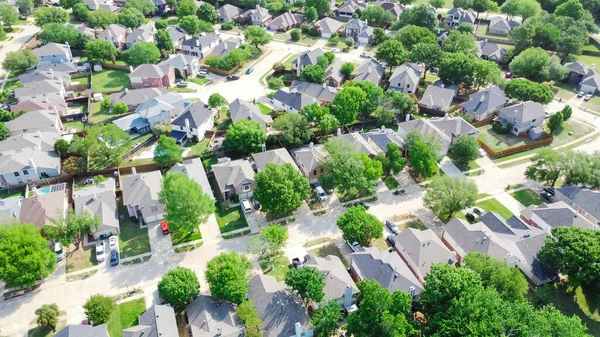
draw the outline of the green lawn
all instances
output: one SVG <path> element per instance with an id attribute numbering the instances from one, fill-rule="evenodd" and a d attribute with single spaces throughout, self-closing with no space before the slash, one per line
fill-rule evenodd
<path id="1" fill-rule="evenodd" d="M 523 190 L 517 191 L 510 194 L 512 196 L 523 205 L 526 207 L 533 205 L 538 205 L 546 201 L 540 197 L 537 193 L 530 189 L 525 189 Z"/>
<path id="2" fill-rule="evenodd" d="M 508 40 L 510 39 L 506 36 L 500 35 L 488 34 L 488 25 L 486 24 L 481 24 L 477 26 L 476 32 L 477 36 L 488 36 L 492 38 L 500 39 L 504 40 Z"/>
<path id="3" fill-rule="evenodd" d="M 576 95 L 576 91 L 574 87 L 574 86 L 569 83 L 566 83 L 558 81 L 553 83 L 549 83 L 549 84 L 553 84 L 552 89 L 556 97 L 563 99 L 563 100 L 567 100 L 571 98 Z"/>
<path id="4" fill-rule="evenodd" d="M 401 231 L 405 229 L 406 228 L 411 228 L 421 230 L 426 230 L 428 229 L 420 219 L 414 219 L 416 220 L 411 220 L 407 222 L 400 224 L 398 224 L 398 229 Z"/>
<path id="5" fill-rule="evenodd" d="M 400 186 L 400 183 L 392 176 L 385 176 L 381 178 L 383 179 L 382 180 L 388 188 L 390 190 L 392 190 Z"/>
<path id="6" fill-rule="evenodd" d="M 88 76 L 84 76 L 86 77 L 73 78 L 72 81 L 73 83 L 77 82 L 77 84 L 90 84 L 90 77 Z"/>
<path id="7" fill-rule="evenodd" d="M 519 146 L 533 142 L 531 139 L 523 137 L 518 137 L 510 133 L 506 134 L 499 134 L 492 130 L 492 124 L 478 128 L 479 134 L 478 139 L 485 143 L 490 148 L 497 152 L 501 151 L 506 150 L 513 147 Z"/>
<path id="8" fill-rule="evenodd" d="M 311 46 L 315 44 L 319 39 L 319 37 L 315 37 L 304 34 L 302 34 L 301 40 L 297 41 L 292 41 L 290 35 L 289 31 L 284 33 L 280 32 L 274 34 L 273 36 L 273 40 L 285 41 L 287 42 L 305 45 Z"/>
<path id="9" fill-rule="evenodd" d="M 290 267 L 290 263 L 284 253 L 279 253 L 281 254 L 274 258 L 274 262 L 271 264 L 264 263 L 264 261 L 259 263 L 262 270 L 266 275 L 270 275 L 275 277 L 277 281 L 283 281 L 287 272 Z"/>
<path id="10" fill-rule="evenodd" d="M 269 115 L 270 115 L 273 110 L 266 105 L 262 103 L 257 103 L 262 114 Z"/>
<path id="11" fill-rule="evenodd" d="M 207 171 L 211 171 L 212 165 L 217 164 L 218 160 L 216 157 L 212 156 L 203 160 L 203 163 Z M 210 179 L 209 180 L 210 182 Z M 213 189 L 214 191 L 214 188 Z"/>
<path id="12" fill-rule="evenodd" d="M 56 327 L 56 332 L 50 331 L 46 328 L 38 326 L 29 330 L 26 336 L 29 337 L 50 337 L 54 336 L 57 332 L 63 329 L 66 325 L 66 316 L 59 317 L 59 321 Z"/>
<path id="13" fill-rule="evenodd" d="M 96 260 L 94 247 L 86 248 L 85 249 L 81 247 L 77 249 L 72 245 L 67 249 L 66 260 L 66 272 L 68 273 L 92 267 L 98 264 Z"/>
<path id="14" fill-rule="evenodd" d="M 581 54 L 583 55 L 577 55 L 576 57 L 577 61 L 582 62 L 588 65 L 588 66 L 592 66 L 594 64 L 598 65 L 599 63 L 600 65 L 600 58 L 599 56 L 585 55 Z"/>
<path id="15" fill-rule="evenodd" d="M 110 112 L 101 109 L 101 102 L 93 102 L 90 107 L 89 120 L 90 123 L 94 124 L 98 124 L 106 120 L 115 116 L 115 115 L 110 113 Z"/>
<path id="16" fill-rule="evenodd" d="M 138 316 L 144 313 L 146 309 L 144 297 L 130 301 L 124 302 L 116 306 L 107 324 L 110 337 L 121 337 L 123 333 L 122 330 L 138 324 Z"/>
<path id="17" fill-rule="evenodd" d="M 186 93 L 194 93 L 198 91 L 195 89 L 190 88 L 174 87 L 170 87 L 172 88 L 168 88 L 168 92 Z"/>
<path id="18" fill-rule="evenodd" d="M 148 232 L 147 228 L 140 228 L 138 223 L 130 220 L 126 207 L 123 205 L 122 196 L 117 199 L 119 214 L 125 218 L 120 221 L 120 226 L 119 245 L 121 253 L 121 258 L 129 257 L 147 253 L 151 251 Z"/>
<path id="19" fill-rule="evenodd" d="M 171 236 L 172 244 L 175 245 L 202 239 L 202 236 L 198 225 L 196 225 L 191 232 L 186 228 L 170 226 L 171 232 Z"/>
<path id="20" fill-rule="evenodd" d="M 443 8 L 445 8 L 450 9 L 454 7 L 453 5 L 453 1 L 451 0 L 445 0 L 445 2 Z M 417 0 L 412 4 L 414 5 L 429 4 L 429 0 Z"/>
<path id="21" fill-rule="evenodd" d="M 598 112 L 600 112 L 600 97 L 596 96 L 593 96 L 589 101 L 585 102 L 584 102 L 582 106 L 591 110 Z"/>
<path id="22" fill-rule="evenodd" d="M 188 77 L 187 80 L 188 82 L 192 82 L 199 85 L 204 85 L 211 81 L 207 78 L 193 77 Z"/>
<path id="23" fill-rule="evenodd" d="M 215 214 L 221 233 L 224 233 L 243 228 L 249 227 L 240 207 L 233 207 L 226 209 L 222 202 L 216 206 L 216 210 Z"/>
<path id="24" fill-rule="evenodd" d="M 168 17 L 167 20 L 169 26 L 173 26 L 177 25 L 179 21 L 178 17 L 174 16 L 170 17 Z"/>
<path id="25" fill-rule="evenodd" d="M 19 196 L 24 196 L 26 190 L 17 188 L 11 191 L 10 190 L 0 193 L 0 199 L 2 199 Z"/>
<path id="26" fill-rule="evenodd" d="M 505 219 L 507 219 L 513 216 L 513 213 L 509 210 L 496 199 L 492 198 L 476 203 L 476 206 L 484 210 L 485 211 L 492 211 L 498 214 Z"/>
<path id="27" fill-rule="evenodd" d="M 186 144 L 186 147 L 190 147 L 190 154 L 193 155 L 197 156 L 201 156 L 208 147 L 210 141 L 209 139 L 205 139 L 201 142 L 189 143 L 189 145 Z"/>
<path id="28" fill-rule="evenodd" d="M 121 70 L 111 69 L 106 69 L 99 72 L 93 73 L 93 79 L 92 92 L 102 92 L 119 91 L 130 87 L 129 72 Z"/>
<path id="29" fill-rule="evenodd" d="M 554 139 L 551 145 L 553 147 L 560 146 L 575 140 L 588 134 L 594 131 L 592 127 L 577 121 L 571 119 L 565 122 L 564 121 L 562 128 L 558 130 L 553 133 Z M 549 131 L 547 128 L 546 130 L 548 133 Z M 570 132 L 573 135 L 569 135 Z"/>
<path id="30" fill-rule="evenodd" d="M 77 133 L 78 132 L 83 131 L 85 127 L 84 123 L 79 120 L 75 121 L 67 122 L 63 122 L 63 125 L 65 129 L 75 129 Z"/>
<path id="31" fill-rule="evenodd" d="M 334 243 L 330 243 L 330 244 L 308 251 L 311 256 L 316 256 L 324 258 L 330 255 L 334 255 L 338 257 L 343 262 L 345 266 L 347 265 L 347 261 L 346 259 L 339 249 Z"/>
<path id="32" fill-rule="evenodd" d="M 293 60 L 297 58 L 299 54 L 293 54 L 287 58 L 283 63 L 286 69 L 291 70 L 292 68 L 292 64 Z"/>
<path id="33" fill-rule="evenodd" d="M 475 169 L 480 168 L 480 166 L 476 161 L 472 161 L 467 163 L 464 163 L 459 161 L 454 158 L 451 152 L 449 152 L 448 155 L 449 158 L 452 162 L 459 170 L 463 172 L 468 171 Z"/>

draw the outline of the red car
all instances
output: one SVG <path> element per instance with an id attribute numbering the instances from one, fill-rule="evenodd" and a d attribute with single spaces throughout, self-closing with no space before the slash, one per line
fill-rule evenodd
<path id="1" fill-rule="evenodd" d="M 166 235 L 170 233 L 170 229 L 166 220 L 164 220 L 160 222 L 160 226 L 162 231 L 162 234 Z"/>
<path id="2" fill-rule="evenodd" d="M 512 73 L 510 72 L 506 72 L 505 74 L 505 78 L 510 79 L 512 77 Z"/>

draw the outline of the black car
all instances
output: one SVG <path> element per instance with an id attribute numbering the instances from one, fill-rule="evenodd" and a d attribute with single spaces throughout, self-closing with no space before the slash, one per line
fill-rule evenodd
<path id="1" fill-rule="evenodd" d="M 239 78 L 239 76 L 235 75 L 230 75 L 225 78 L 229 81 L 238 80 Z"/>
<path id="2" fill-rule="evenodd" d="M 356 207 L 357 206 L 363 206 L 367 211 L 371 206 L 371 205 L 365 202 L 356 202 L 352 205 Z"/>
<path id="3" fill-rule="evenodd" d="M 261 206 L 259 202 L 255 199 L 252 199 L 252 203 L 255 210 L 259 210 Z"/>
<path id="4" fill-rule="evenodd" d="M 553 196 L 555 195 L 555 188 L 551 187 L 546 187 L 542 190 L 547 193 Z"/>
<path id="5" fill-rule="evenodd" d="M 475 215 L 471 213 L 467 212 L 469 213 L 466 213 L 466 216 L 465 216 L 468 221 L 473 222 L 475 219 Z"/>
<path id="6" fill-rule="evenodd" d="M 386 237 L 387 242 L 392 246 L 395 246 L 396 240 L 395 236 L 394 235 L 390 235 Z"/>
<path id="7" fill-rule="evenodd" d="M 110 264 L 111 266 L 115 266 L 119 264 L 119 257 L 118 252 L 117 250 L 113 250 L 111 251 L 110 260 Z"/>
<path id="8" fill-rule="evenodd" d="M 544 191 L 540 193 L 540 196 L 546 200 L 552 202 L 553 200 L 553 195 L 545 191 Z"/>

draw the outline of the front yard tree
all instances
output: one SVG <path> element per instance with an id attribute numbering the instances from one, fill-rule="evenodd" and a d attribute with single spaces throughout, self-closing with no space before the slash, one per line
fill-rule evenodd
<path id="1" fill-rule="evenodd" d="M 399 40 L 395 39 L 391 39 L 382 43 L 378 48 L 375 54 L 376 59 L 380 61 L 384 61 L 387 65 L 390 70 L 402 64 L 406 61 L 408 54 Z"/>
<path id="2" fill-rule="evenodd" d="M 87 21 L 88 25 L 92 28 L 100 28 L 105 29 L 108 25 L 118 22 L 118 16 L 113 13 L 103 9 L 99 9 L 92 11 L 88 14 Z"/>
<path id="3" fill-rule="evenodd" d="M 429 4 L 436 9 L 443 8 L 445 4 L 445 1 L 443 0 L 429 0 Z"/>
<path id="4" fill-rule="evenodd" d="M 429 185 L 423 200 L 425 206 L 433 210 L 434 212 L 441 220 L 446 221 L 450 220 L 455 213 L 469 207 L 473 206 L 477 197 L 478 191 L 475 182 L 464 178 L 455 178 L 444 174 L 443 176 L 435 177 Z"/>
<path id="5" fill-rule="evenodd" d="M 156 11 L 157 7 L 156 6 L 152 1 L 148 0 L 131 0 L 126 3 L 125 8 L 134 8 L 141 12 L 144 16 L 149 16 Z"/>
<path id="6" fill-rule="evenodd" d="M 331 5 L 330 1 L 326 0 L 306 0 L 305 3 L 305 7 L 311 7 L 315 8 L 320 18 L 324 16 L 331 11 Z"/>
<path id="7" fill-rule="evenodd" d="M 394 14 L 380 6 L 371 6 L 362 10 L 361 19 L 372 23 L 373 26 L 380 27 L 386 27 L 393 22 L 396 18 Z"/>
<path id="8" fill-rule="evenodd" d="M 160 50 L 158 48 L 155 44 L 151 42 L 140 41 L 133 44 L 133 46 L 126 51 L 122 53 L 123 58 L 126 62 L 128 64 L 134 67 L 144 64 L 152 64 L 159 61 L 161 56 Z"/>
<path id="9" fill-rule="evenodd" d="M 158 195 L 160 202 L 166 205 L 166 213 L 165 218 L 171 226 L 175 229 L 181 228 L 193 232 L 198 230 L 198 224 L 203 223 L 207 220 L 208 215 L 214 213 L 215 209 L 214 201 L 204 192 L 198 182 L 190 178 L 182 172 L 168 173 L 162 181 L 162 188 Z"/>
<path id="10" fill-rule="evenodd" d="M 573 111 L 571 106 L 569 105 L 565 105 L 565 106 L 561 111 L 563 118 L 564 121 L 566 121 L 570 119 Z"/>
<path id="11" fill-rule="evenodd" d="M 101 39 L 95 39 L 86 43 L 85 48 L 85 52 L 88 57 L 88 59 L 91 63 L 104 62 L 112 59 L 116 56 L 118 52 L 115 46 L 111 42 Z"/>
<path id="12" fill-rule="evenodd" d="M 272 38 L 263 28 L 256 26 L 250 26 L 245 29 L 244 34 L 245 39 L 249 44 L 253 45 L 257 48 L 262 45 L 264 45 L 270 42 Z"/>
<path id="13" fill-rule="evenodd" d="M 52 331 L 55 331 L 59 320 L 60 311 L 57 305 L 53 303 L 54 304 L 45 304 L 35 310 L 36 318 L 36 322 L 38 326 L 46 328 Z"/>
<path id="14" fill-rule="evenodd" d="M 79 3 L 72 7 L 72 13 L 75 19 L 82 22 L 86 22 L 88 21 L 88 17 L 91 11 L 89 9 L 84 3 Z"/>
<path id="15" fill-rule="evenodd" d="M 160 29 L 156 31 L 155 37 L 156 45 L 158 49 L 162 51 L 166 51 L 170 54 L 175 52 L 175 50 L 173 42 L 169 34 L 166 30 L 167 29 Z"/>
<path id="16" fill-rule="evenodd" d="M 553 114 L 552 115 L 548 120 L 547 126 L 549 129 L 551 134 L 553 134 L 557 131 L 562 129 L 563 123 L 564 122 L 563 117 L 561 112 L 557 112 Z"/>
<path id="17" fill-rule="evenodd" d="M 529 100 L 537 102 L 541 104 L 546 104 L 550 102 L 554 99 L 554 95 L 549 85 L 548 84 L 532 82 L 526 79 L 518 78 L 508 81 L 505 85 L 504 90 L 507 96 L 523 101 L 527 101 Z"/>
<path id="18" fill-rule="evenodd" d="M 532 79 L 548 80 L 549 78 L 548 68 L 550 64 L 550 58 L 547 52 L 543 49 L 539 47 L 532 47 L 523 51 L 512 60 L 509 66 L 510 70 L 515 74 L 521 76 Z"/>
<path id="19" fill-rule="evenodd" d="M 545 267 L 553 271 L 568 275 L 569 284 L 587 286 L 600 282 L 600 231 L 574 227 L 557 227 L 552 229 L 552 236 L 547 237 L 544 245 L 539 253 L 539 257 Z"/>
<path id="20" fill-rule="evenodd" d="M 198 35 L 201 31 L 200 21 L 196 16 L 192 15 L 188 15 L 183 17 L 179 20 L 178 26 L 188 34 L 193 36 Z"/>
<path id="21" fill-rule="evenodd" d="M 383 223 L 374 216 L 366 212 L 365 208 L 361 206 L 357 206 L 347 209 L 349 210 L 338 218 L 337 223 L 343 234 L 344 239 L 350 242 L 356 242 L 362 246 L 370 246 L 373 239 L 381 238 L 383 230 Z"/>
<path id="22" fill-rule="evenodd" d="M 248 245 L 248 250 L 250 253 L 258 255 L 259 259 L 270 263 L 279 251 L 284 246 L 288 239 L 288 229 L 278 224 L 272 224 L 269 226 L 261 229 L 258 236 L 253 236 Z"/>
<path id="23" fill-rule="evenodd" d="M 16 23 L 18 20 L 19 16 L 15 7 L 9 4 L 3 4 L 1 5 L 0 6 L 0 20 L 4 26 L 7 26 L 10 30 L 12 26 L 12 25 Z"/>
<path id="24" fill-rule="evenodd" d="M 393 142 L 389 142 L 391 143 L 386 144 L 387 151 L 388 165 L 387 170 L 388 174 L 392 173 L 395 174 L 399 173 L 403 169 L 406 164 L 406 159 L 403 157 L 402 152 L 397 144 Z"/>
<path id="25" fill-rule="evenodd" d="M 310 190 L 309 184 L 303 175 L 298 171 L 293 168 L 291 164 L 287 163 L 283 165 L 268 163 L 264 171 L 260 172 L 255 175 L 255 180 L 257 185 L 253 197 L 261 203 L 263 212 L 277 218 L 289 215 L 295 210 L 302 205 L 302 202 L 308 197 Z"/>
<path id="26" fill-rule="evenodd" d="M 326 79 L 326 73 L 324 68 L 318 65 L 308 65 L 302 70 L 301 75 L 301 79 L 307 82 L 321 84 L 325 83 Z"/>
<path id="27" fill-rule="evenodd" d="M 509 267 L 506 261 L 496 259 L 478 252 L 472 252 L 467 254 L 463 261 L 465 265 L 479 274 L 484 287 L 496 290 L 504 299 L 512 301 L 519 301 L 524 300 L 524 296 L 528 290 L 528 282 L 518 267 Z"/>
<path id="28" fill-rule="evenodd" d="M 305 15 L 305 19 L 309 22 L 312 22 L 318 19 L 318 14 L 317 10 L 313 7 L 305 7 L 304 10 Z"/>
<path id="29" fill-rule="evenodd" d="M 434 176 L 438 169 L 436 164 L 437 154 L 432 146 L 426 142 L 426 141 L 420 134 L 414 133 L 410 133 L 407 139 L 406 147 L 409 155 L 407 156 L 413 170 L 420 176 L 426 179 Z"/>
<path id="30" fill-rule="evenodd" d="M 411 50 L 415 45 L 419 43 L 430 44 L 437 44 L 437 38 L 431 31 L 426 28 L 418 26 L 412 25 L 407 25 L 399 30 L 396 37 L 402 44 L 407 50 Z"/>
<path id="31" fill-rule="evenodd" d="M 67 10 L 73 8 L 76 4 L 81 3 L 82 3 L 82 0 L 59 0 L 59 5 L 63 8 Z"/>
<path id="32" fill-rule="evenodd" d="M 302 35 L 301 30 L 297 28 L 294 28 L 289 32 L 291 40 L 294 41 L 298 41 L 301 39 Z"/>
<path id="33" fill-rule="evenodd" d="M 56 265 L 56 255 L 48 247 L 47 240 L 41 236 L 40 231 L 32 224 L 12 224 L 0 226 L 0 277 L 7 286 L 12 287 L 24 287 L 33 285 L 35 282 L 51 274 Z"/>
<path id="34" fill-rule="evenodd" d="M 87 211 L 84 211 L 78 214 L 73 211 L 69 211 L 67 217 L 63 220 L 55 224 L 55 226 L 48 226 L 43 229 L 48 238 L 56 242 L 59 242 L 63 247 L 67 247 L 74 244 L 77 248 L 82 241 L 84 236 L 90 233 L 95 229 L 100 227 L 102 224 L 101 220 L 98 216 Z"/>
<path id="35" fill-rule="evenodd" d="M 354 70 L 354 65 L 351 63 L 348 62 L 343 64 L 342 65 L 340 69 L 340 73 L 344 75 L 348 80 L 352 74 Z"/>
<path id="36" fill-rule="evenodd" d="M 168 20 L 164 19 L 160 19 L 155 22 L 155 29 L 159 30 L 164 29 L 166 30 L 168 28 L 169 24 L 168 25 Z"/>
<path id="37" fill-rule="evenodd" d="M 557 6 L 554 12 L 555 16 L 565 16 L 570 17 L 576 21 L 580 20 L 584 17 L 585 11 L 582 4 L 577 0 L 569 0 Z"/>
<path id="38" fill-rule="evenodd" d="M 310 322 L 314 329 L 317 336 L 330 337 L 334 335 L 339 328 L 339 323 L 343 318 L 343 311 L 341 305 L 335 300 L 331 300 L 326 303 L 321 305 L 313 311 L 310 320 Z"/>
<path id="39" fill-rule="evenodd" d="M 214 7 L 211 4 L 207 3 L 203 3 L 203 4 L 199 6 L 196 12 L 197 17 L 201 20 L 211 23 L 215 23 L 216 22 L 218 18 L 218 14 Z"/>
<path id="40" fill-rule="evenodd" d="M 307 267 L 303 268 L 292 268 L 288 270 L 285 276 L 285 284 L 291 288 L 295 292 L 303 299 L 306 305 L 311 301 L 316 304 L 320 303 L 324 297 L 325 294 L 323 290 L 325 285 L 325 278 L 316 268 Z"/>
<path id="41" fill-rule="evenodd" d="M 471 136 L 462 136 L 455 140 L 452 144 L 450 150 L 455 159 L 463 163 L 467 163 L 472 161 L 478 158 L 480 146 L 476 138 Z"/>
<path id="42" fill-rule="evenodd" d="M 282 143 L 286 148 L 291 149 L 296 148 L 305 144 L 310 140 L 312 133 L 307 119 L 303 115 L 297 114 L 285 114 L 279 117 L 274 120 L 273 127 L 276 131 L 281 131 L 280 139 Z"/>
<path id="43" fill-rule="evenodd" d="M 91 296 L 83 306 L 85 313 L 89 321 L 91 321 L 94 326 L 97 326 L 108 322 L 112 313 L 116 307 L 114 300 L 110 297 L 99 294 Z"/>
<path id="44" fill-rule="evenodd" d="M 527 167 L 525 171 L 525 176 L 529 179 L 546 183 L 552 187 L 556 182 L 565 172 L 565 158 L 563 154 L 555 150 L 548 148 L 542 148 L 532 159 L 533 164 Z"/>
<path id="45" fill-rule="evenodd" d="M 206 280 L 209 285 L 211 295 L 220 300 L 226 300 L 238 304 L 244 301 L 248 290 L 250 276 L 250 272 L 252 268 L 252 264 L 245 255 L 233 251 L 229 253 L 222 253 L 208 262 L 206 269 Z"/>
<path id="46" fill-rule="evenodd" d="M 186 16 L 193 16 L 196 14 L 197 8 L 196 4 L 191 0 L 181 0 L 178 5 L 178 7 L 176 11 L 177 15 L 177 17 L 181 19 L 182 18 Z"/>
<path id="47" fill-rule="evenodd" d="M 9 137 L 10 131 L 5 125 L 4 122 L 0 122 L 0 141 L 7 139 Z"/>
<path id="48" fill-rule="evenodd" d="M 39 63 L 39 59 L 37 55 L 33 53 L 30 49 L 23 49 L 18 51 L 8 52 L 2 64 L 3 68 L 10 71 L 21 72 L 27 69 L 35 66 Z"/>
<path id="49" fill-rule="evenodd" d="M 272 90 L 278 90 L 284 87 L 285 85 L 282 79 L 280 78 L 274 77 L 270 79 L 269 79 L 267 83 L 269 89 Z"/>
<path id="50" fill-rule="evenodd" d="M 123 8 L 118 15 L 118 20 L 119 24 L 129 28 L 135 29 L 141 26 L 144 22 L 144 15 L 140 11 L 135 8 Z"/>
<path id="51" fill-rule="evenodd" d="M 450 33 L 448 37 L 444 40 L 443 45 L 443 51 L 450 53 L 461 53 L 465 54 L 469 53 L 473 54 L 477 52 L 478 48 L 476 44 L 476 39 L 474 35 L 466 33 L 462 33 L 458 31 L 453 31 L 455 32 Z"/>
<path id="52" fill-rule="evenodd" d="M 256 121 L 249 121 L 245 119 L 237 122 L 228 129 L 225 140 L 224 145 L 228 150 L 233 151 L 248 153 L 259 151 L 266 140 L 267 136 L 260 123 Z"/>
<path id="53" fill-rule="evenodd" d="M 475 81 L 476 64 L 479 60 L 474 54 L 456 53 L 444 53 L 441 58 L 439 65 L 439 69 L 438 76 L 445 82 L 460 85 L 462 84 L 465 87 L 471 87 Z"/>
<path id="54" fill-rule="evenodd" d="M 63 24 L 69 21 L 69 13 L 61 8 L 51 7 L 41 7 L 36 10 L 34 14 L 36 19 L 35 23 L 38 27 L 42 27 L 46 24 L 51 23 L 59 23 Z"/>
<path id="55" fill-rule="evenodd" d="M 74 25 L 69 25 L 65 27 L 63 24 L 51 23 L 44 26 L 40 35 L 40 39 L 45 43 L 63 43 L 68 42 L 71 47 L 79 48 L 83 48 L 90 39 L 89 37 L 76 29 Z"/>
<path id="56" fill-rule="evenodd" d="M 168 137 L 164 135 L 161 135 L 158 140 L 156 146 L 154 150 L 154 162 L 160 166 L 165 168 L 169 167 L 178 162 L 182 160 L 182 155 L 184 150 L 177 144 L 175 139 Z"/>
<path id="57" fill-rule="evenodd" d="M 359 111 L 363 103 L 367 97 L 366 93 L 361 88 L 354 86 L 343 88 L 334 98 L 332 102 L 332 114 L 334 115 L 341 125 L 345 125 L 353 123 L 356 119 Z"/>
<path id="58" fill-rule="evenodd" d="M 198 296 L 200 286 L 196 273 L 187 268 L 177 267 L 164 274 L 161 280 L 158 284 L 158 292 L 160 297 L 167 303 L 176 309 L 179 310 L 183 309 L 192 299 Z"/>
<path id="59" fill-rule="evenodd" d="M 260 314 L 256 310 L 254 301 L 250 300 L 246 300 L 238 305 L 236 309 L 237 315 L 244 325 L 244 335 L 247 337 L 261 337 L 264 335 L 260 330 L 264 323 L 260 317 Z"/>
<path id="60" fill-rule="evenodd" d="M 226 100 L 221 94 L 217 93 L 214 93 L 209 96 L 208 101 L 208 106 L 212 109 L 217 109 L 217 110 L 224 106 L 228 104 L 227 98 Z"/>
<path id="61" fill-rule="evenodd" d="M 357 82 L 353 82 L 351 86 L 360 88 L 364 92 L 366 96 L 359 109 L 360 116 L 364 118 L 369 118 L 376 109 L 381 100 L 384 93 L 382 88 L 368 81 L 359 81 Z M 348 64 L 353 67 L 350 63 L 345 63 L 344 65 Z"/>

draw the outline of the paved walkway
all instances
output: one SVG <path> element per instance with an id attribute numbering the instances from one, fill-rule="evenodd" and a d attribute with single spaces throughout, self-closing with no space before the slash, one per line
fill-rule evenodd
<path id="1" fill-rule="evenodd" d="M 503 192 L 498 194 L 494 195 L 494 198 L 497 200 L 513 213 L 514 215 L 518 216 L 525 207 L 507 192 Z"/>
<path id="2" fill-rule="evenodd" d="M 460 177 L 464 176 L 463 171 L 462 173 L 455 164 L 446 156 L 445 156 L 440 163 L 439 166 L 445 174 L 454 177 Z"/>

